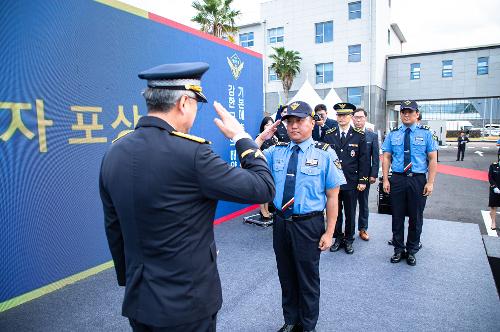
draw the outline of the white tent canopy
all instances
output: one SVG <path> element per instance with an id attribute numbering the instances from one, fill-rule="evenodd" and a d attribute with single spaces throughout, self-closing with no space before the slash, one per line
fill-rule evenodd
<path id="1" fill-rule="evenodd" d="M 299 89 L 297 93 L 287 104 L 289 104 L 295 101 L 302 101 L 307 103 L 314 109 L 315 106 L 319 104 L 323 103 L 323 101 L 319 95 L 317 93 L 309 82 L 308 79 L 306 79 L 300 89 Z"/>
<path id="2" fill-rule="evenodd" d="M 326 106 L 328 111 L 328 117 L 334 119 L 336 118 L 336 113 L 333 109 L 333 106 L 338 103 L 341 103 L 342 101 L 338 95 L 333 88 L 329 91 L 329 92 L 325 97 L 323 101 L 323 102 Z"/>

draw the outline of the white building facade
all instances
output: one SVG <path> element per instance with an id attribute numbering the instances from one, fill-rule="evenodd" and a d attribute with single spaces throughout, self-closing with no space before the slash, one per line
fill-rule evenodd
<path id="1" fill-rule="evenodd" d="M 391 0 L 385 0 L 320 0 L 307 2 L 299 0 L 275 0 L 261 4 L 261 22 L 241 26 L 237 38 L 238 44 L 263 54 L 264 70 L 265 111 L 272 114 L 280 104 L 285 103 L 282 85 L 270 67 L 272 63 L 269 56 L 274 53 L 273 47 L 283 47 L 287 50 L 299 51 L 301 58 L 300 74 L 295 77 L 289 96 L 290 100 L 307 78 L 321 97 L 325 96 L 333 87 L 342 100 L 366 109 L 369 114 L 369 120 L 381 129 L 386 127 L 386 61 L 387 55 L 400 53 L 405 39 L 398 26 L 391 21 Z"/>
<path id="2" fill-rule="evenodd" d="M 464 48 L 389 56 L 387 60 L 387 117 L 389 126 L 397 125 L 399 118 L 399 103 L 406 99 L 417 100 L 424 120 L 469 121 L 473 127 L 483 127 L 488 123 L 500 123 L 500 44 Z"/>

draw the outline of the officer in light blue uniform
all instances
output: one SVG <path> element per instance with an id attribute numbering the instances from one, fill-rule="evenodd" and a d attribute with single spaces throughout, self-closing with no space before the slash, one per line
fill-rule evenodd
<path id="1" fill-rule="evenodd" d="M 315 125 L 314 112 L 308 104 L 300 100 L 289 105 L 283 120 L 287 122 L 287 129 L 291 142 L 281 142 L 263 151 L 273 175 L 276 187 L 276 194 L 274 201 L 277 211 L 273 227 L 273 245 L 276 257 L 279 278 L 282 290 L 282 305 L 285 324 L 279 331 L 314 331 L 319 315 L 319 306 L 320 288 L 319 267 L 320 251 L 330 248 L 337 217 L 334 210 L 338 203 L 339 186 L 346 183 L 337 154 L 325 143 L 315 142 L 312 138 L 312 131 Z M 277 126 L 276 123 L 256 139 L 258 146 L 271 135 Z M 327 212 L 327 227 L 325 232 L 324 208 Z"/>
<path id="2" fill-rule="evenodd" d="M 392 223 L 394 254 L 391 258 L 391 263 L 398 263 L 405 257 L 409 265 L 416 265 L 415 255 L 418 251 L 423 222 L 423 212 L 427 197 L 431 195 L 437 168 L 437 144 L 427 126 L 418 126 L 417 121 L 419 114 L 418 106 L 415 101 L 407 100 L 401 103 L 400 115 L 403 123 L 399 128 L 393 129 L 386 137 L 382 147 L 383 153 L 383 187 L 385 192 L 390 193 L 392 208 Z M 407 252 L 405 252 L 404 235 L 404 222 L 406 213 L 408 213 L 409 219 L 408 235 L 406 245 Z M 392 165 L 392 176 L 389 181 L 388 177 L 389 169 Z"/>

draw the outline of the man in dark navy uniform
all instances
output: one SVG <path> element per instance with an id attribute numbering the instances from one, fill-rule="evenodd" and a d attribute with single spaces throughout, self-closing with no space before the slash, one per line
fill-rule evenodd
<path id="1" fill-rule="evenodd" d="M 367 241 L 369 240 L 369 235 L 367 231 L 368 227 L 369 210 L 368 203 L 370 184 L 374 184 L 378 177 L 380 161 L 378 135 L 374 131 L 365 128 L 367 117 L 367 112 L 361 108 L 357 108 L 353 117 L 354 126 L 365 133 L 367 148 L 367 157 L 369 168 L 369 181 L 365 190 L 358 193 L 359 212 L 358 219 L 358 226 L 359 236 L 362 240 Z"/>
<path id="2" fill-rule="evenodd" d="M 315 141 L 323 142 L 326 131 L 338 126 L 337 121 L 332 119 L 328 118 L 328 114 L 326 105 L 322 104 L 317 104 L 314 109 L 316 122 L 313 131 L 312 136 Z"/>
<path id="3" fill-rule="evenodd" d="M 320 283 L 319 269 L 320 253 L 330 247 L 337 217 L 339 186 L 345 183 L 340 164 L 335 153 L 327 144 L 314 141 L 311 136 L 315 122 L 313 109 L 306 103 L 299 100 L 288 105 L 286 114 L 283 119 L 286 123 L 291 143 L 281 142 L 263 151 L 269 163 L 276 185 L 276 195 L 273 201 L 277 209 L 273 226 L 273 244 L 282 294 L 282 306 L 285 323 L 278 332 L 301 332 L 314 331 L 319 315 Z M 256 141 L 259 145 L 271 137 L 278 124 L 276 123 L 258 136 Z M 325 207 L 327 220 L 326 231 L 324 213 Z"/>
<path id="4" fill-rule="evenodd" d="M 207 102 L 200 85 L 201 77 L 208 68 L 206 63 L 164 64 L 140 73 L 139 78 L 147 80 L 148 87 L 143 94 L 147 102 L 148 115 L 141 118 L 135 130 L 114 142 L 103 158 L 100 175 L 100 192 L 104 210 L 106 234 L 117 274 L 118 284 L 125 287 L 122 314 L 128 318 L 134 331 L 216 331 L 216 315 L 222 304 L 221 286 L 216 263 L 217 254 L 213 230 L 213 222 L 218 199 L 246 203 L 264 203 L 273 199 L 275 191 L 272 176 L 262 153 L 238 121 L 215 101 L 214 106 L 219 118 L 214 121 L 225 136 L 235 141 L 242 168 L 233 168 L 213 152 L 208 141 L 188 134 L 197 114 L 197 102 Z"/>
<path id="5" fill-rule="evenodd" d="M 383 153 L 383 189 L 386 193 L 390 193 L 392 208 L 392 225 L 394 253 L 390 260 L 393 263 L 398 263 L 406 256 L 407 263 L 412 266 L 416 265 L 415 255 L 420 249 L 419 245 L 423 222 L 423 213 L 427 197 L 432 194 L 437 167 L 437 144 L 427 126 L 421 126 L 416 123 L 420 112 L 415 101 L 407 100 L 402 102 L 400 110 L 401 119 L 403 124 L 399 127 L 392 130 L 386 137 L 382 147 Z M 404 223 L 407 212 L 409 217 L 409 225 L 406 246 L 404 242 Z M 388 177 L 390 167 L 392 167 L 392 175 L 390 181 Z"/>
<path id="6" fill-rule="evenodd" d="M 355 217 L 358 192 L 364 191 L 368 182 L 369 165 L 367 154 L 366 139 L 363 131 L 350 126 L 352 115 L 356 108 L 353 104 L 347 103 L 339 103 L 334 105 L 337 115 L 338 129 L 334 128 L 326 131 L 324 140 L 335 150 L 340 160 L 347 183 L 341 186 L 339 196 L 339 211 L 334 235 L 335 241 L 330 250 L 333 252 L 338 251 L 343 245 L 347 254 L 353 254 L 354 250 L 352 245 L 354 240 L 355 226 Z M 345 232 L 342 231 L 343 220 L 342 213 L 342 208 L 345 215 Z"/>
<path id="7" fill-rule="evenodd" d="M 468 137 L 467 137 L 463 131 L 461 131 L 459 137 L 457 138 L 458 146 L 457 157 L 456 161 L 463 161 L 466 148 L 466 144 L 470 142 Z"/>

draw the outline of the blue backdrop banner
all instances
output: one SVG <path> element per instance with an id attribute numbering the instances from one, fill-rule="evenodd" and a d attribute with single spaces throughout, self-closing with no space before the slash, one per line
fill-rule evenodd
<path id="1" fill-rule="evenodd" d="M 51 1 L 5 0 L 0 3 L 0 196 L 0 303 L 105 262 L 111 259 L 105 238 L 102 211 L 98 188 L 98 175 L 101 159 L 108 146 L 121 132 L 133 129 L 140 116 L 147 112 L 141 93 L 147 83 L 136 76 L 141 71 L 163 63 L 201 61 L 211 64 L 203 79 L 203 91 L 210 101 L 200 112 L 191 133 L 213 141 L 213 149 L 229 163 L 239 165 L 235 148 L 218 130 L 213 122 L 215 115 L 212 104 L 215 99 L 220 102 L 241 121 L 251 135 L 256 135 L 262 115 L 262 60 L 260 55 L 201 34 L 179 25 L 139 10 L 124 11 L 102 3 L 107 2 L 120 8 L 120 3 L 112 0 L 97 2 L 88 0 Z M 221 202 L 217 212 L 217 218 L 242 209 L 244 205 Z"/>

